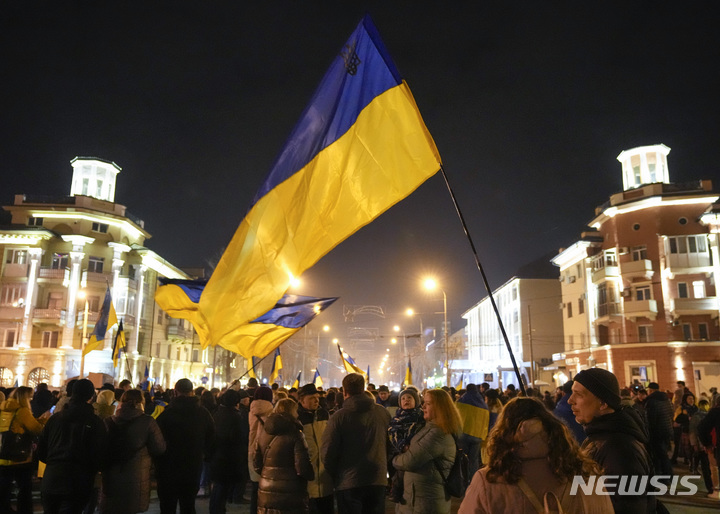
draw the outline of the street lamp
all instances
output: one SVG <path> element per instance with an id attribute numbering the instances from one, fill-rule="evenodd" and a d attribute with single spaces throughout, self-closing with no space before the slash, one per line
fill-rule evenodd
<path id="1" fill-rule="evenodd" d="M 87 343 L 87 328 L 89 312 L 89 305 L 87 297 L 87 293 L 83 290 L 78 292 L 78 297 L 85 300 L 84 301 L 83 330 L 82 334 L 81 349 L 81 357 L 79 375 L 78 379 L 82 379 L 84 375 L 84 363 L 85 357 L 84 353 L 85 347 Z"/>
<path id="2" fill-rule="evenodd" d="M 449 362 L 449 343 L 448 336 L 447 313 L 447 297 L 445 291 L 439 287 L 436 281 L 431 278 L 427 278 L 424 283 L 425 289 L 430 291 L 438 289 L 443 293 L 444 317 L 444 325 L 443 329 L 445 350 L 446 383 L 447 386 L 450 387 L 451 372 Z"/>

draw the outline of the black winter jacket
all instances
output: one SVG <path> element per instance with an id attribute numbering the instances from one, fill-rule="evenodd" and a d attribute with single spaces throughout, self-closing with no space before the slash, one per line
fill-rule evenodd
<path id="1" fill-rule="evenodd" d="M 213 456 L 210 462 L 210 479 L 215 482 L 230 483 L 238 482 L 248 474 L 248 445 L 249 433 L 248 410 L 241 406 L 239 410 L 225 405 L 219 405 L 213 416 L 215 424 L 215 446 Z"/>
<path id="2" fill-rule="evenodd" d="M 674 413 L 674 409 L 672 404 L 665 393 L 659 391 L 655 391 L 647 397 L 644 403 L 647 420 L 650 444 L 667 443 L 673 440 L 673 428 L 672 428 Z"/>

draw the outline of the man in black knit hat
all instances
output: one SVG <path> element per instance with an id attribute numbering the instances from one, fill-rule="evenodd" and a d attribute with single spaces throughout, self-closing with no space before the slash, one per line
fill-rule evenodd
<path id="1" fill-rule="evenodd" d="M 644 490 L 636 495 L 621 495 L 617 494 L 623 475 L 629 484 L 632 476 L 649 477 L 652 473 L 652 465 L 646 446 L 648 442 L 647 431 L 638 413 L 633 408 L 622 408 L 621 404 L 619 382 L 613 373 L 600 368 L 590 368 L 580 372 L 573 377 L 572 393 L 568 401 L 577 422 L 584 426 L 587 437 L 582 446 L 588 453 L 604 470 L 605 475 L 616 476 L 618 480 L 607 484 L 615 512 L 654 513 L 656 508 L 655 496 L 648 496 Z M 613 489 L 610 484 L 617 485 Z"/>

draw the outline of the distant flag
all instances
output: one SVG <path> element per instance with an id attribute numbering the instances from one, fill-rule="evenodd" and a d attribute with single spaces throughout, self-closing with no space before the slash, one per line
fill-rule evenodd
<path id="1" fill-rule="evenodd" d="M 235 329 L 233 342 L 222 346 L 249 359 L 253 356 L 264 357 L 335 302 L 337 298 L 320 298 L 296 295 L 284 295 L 272 309 L 251 322 Z M 206 283 L 201 281 L 161 279 L 161 286 L 157 288 L 155 295 L 156 302 L 170 317 L 187 319 L 193 323 L 204 347 L 210 342 L 202 332 L 205 326 L 202 321 L 198 302 Z"/>
<path id="2" fill-rule="evenodd" d="M 367 377 L 366 373 L 356 365 L 355 361 L 348 354 L 343 352 L 338 344 L 338 349 L 344 367 L 347 373 L 358 373 L 366 377 Z"/>
<path id="3" fill-rule="evenodd" d="M 19 387 L 19 378 L 17 375 L 13 385 L 13 388 L 15 388 Z"/>
<path id="4" fill-rule="evenodd" d="M 441 158 L 433 140 L 423 121 L 409 88 L 400 75 L 369 16 L 365 16 L 332 63 L 275 162 L 207 284 L 199 302 L 202 327 L 197 329 L 203 344 L 217 344 L 236 352 L 238 338 L 243 338 L 242 327 L 272 307 L 288 288 L 291 280 L 300 275 L 341 242 L 407 196 L 441 168 Z"/>
<path id="5" fill-rule="evenodd" d="M 413 384 L 411 361 L 410 357 L 409 356 L 404 380 L 404 386 L 406 387 Z"/>
<path id="6" fill-rule="evenodd" d="M 322 387 L 323 383 L 323 381 L 321 377 L 318 369 L 316 369 L 315 372 L 313 379 L 313 383 L 316 387 L 317 388 Z"/>
<path id="7" fill-rule="evenodd" d="M 275 351 L 271 373 L 269 381 L 269 384 L 276 382 L 282 368 L 282 362 L 279 348 L 276 348 Z"/>
<path id="8" fill-rule="evenodd" d="M 301 379 L 302 371 L 300 371 L 297 376 L 291 387 L 294 388 L 299 389 Z"/>
<path id="9" fill-rule="evenodd" d="M 103 341 L 108 328 L 118 323 L 116 312 L 113 305 L 109 287 L 107 287 L 106 292 L 99 316 L 94 329 L 89 339 L 82 352 L 83 356 L 91 351 L 102 348 Z"/>
<path id="10" fill-rule="evenodd" d="M 370 379 L 370 366 L 368 363 L 367 370 L 367 380 L 369 383 Z"/>
<path id="11" fill-rule="evenodd" d="M 257 376 L 255 372 L 256 361 L 254 356 L 251 356 L 248 363 L 249 365 L 248 374 L 249 378 L 253 378 L 257 379 Z"/>
<path id="12" fill-rule="evenodd" d="M 113 368 L 117 367 L 119 360 L 120 352 L 124 350 L 126 346 L 126 340 L 123 326 L 123 322 L 124 321 L 120 320 L 117 333 L 113 345 L 112 357 L 113 363 Z"/>
<path id="13" fill-rule="evenodd" d="M 462 371 L 458 384 L 456 385 L 456 389 L 458 389 L 458 390 L 463 388 L 464 371 L 463 373 Z"/>
<path id="14" fill-rule="evenodd" d="M 147 391 L 149 388 L 150 383 L 149 380 L 149 369 L 148 364 L 146 364 L 144 374 L 144 379 L 143 390 Z"/>

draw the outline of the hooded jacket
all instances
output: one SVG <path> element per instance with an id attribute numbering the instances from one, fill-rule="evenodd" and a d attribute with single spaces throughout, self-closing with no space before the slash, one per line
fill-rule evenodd
<path id="1" fill-rule="evenodd" d="M 674 414 L 674 409 L 672 404 L 665 393 L 659 391 L 655 391 L 647 397 L 644 403 L 647 420 L 647 425 L 649 433 L 649 441 L 653 444 L 665 443 L 668 444 L 673 440 L 673 430 L 672 426 Z"/>
<path id="2" fill-rule="evenodd" d="M 260 476 L 255 470 L 253 464 L 254 453 L 256 440 L 258 436 L 264 429 L 264 424 L 267 418 L 273 410 L 273 404 L 269 401 L 260 399 L 256 399 L 250 404 L 249 417 L 249 435 L 248 458 L 248 465 L 250 480 L 254 482 L 259 482 Z"/>
<path id="3" fill-rule="evenodd" d="M 581 447 L 603 468 L 605 475 L 620 476 L 649 476 L 653 474 L 653 467 L 646 447 L 648 443 L 647 431 L 638 413 L 632 408 L 624 408 L 615 412 L 594 418 L 590 423 L 585 426 L 587 438 Z M 632 512 L 636 514 L 655 512 L 656 505 L 655 496 L 635 495 L 611 495 L 611 500 L 616 512 Z"/>
<path id="4" fill-rule="evenodd" d="M 298 420 L 302 424 L 302 428 L 308 447 L 309 456 L 315 473 L 315 478 L 308 483 L 308 493 L 311 498 L 318 498 L 333 495 L 333 485 L 331 477 L 325 469 L 320 457 L 320 450 L 323 434 L 326 429 L 329 418 L 328 411 L 321 407 L 313 411 L 308 410 L 299 405 L 298 408 Z"/>
<path id="5" fill-rule="evenodd" d="M 24 433 L 29 432 L 36 435 L 42 432 L 43 426 L 33 415 L 30 408 L 20 406 L 19 402 L 14 397 L 0 403 L 0 433 L 9 430 L 15 433 Z M 0 466 L 16 465 L 26 463 L 32 461 L 32 456 L 30 453 L 26 461 L 16 461 L 0 460 Z"/>
<path id="6" fill-rule="evenodd" d="M 363 393 L 346 398 L 341 409 L 330 417 L 327 428 L 324 433 L 321 450 L 321 458 L 325 467 L 334 481 L 336 491 L 366 486 L 387 486 L 387 470 L 388 442 L 387 431 L 391 417 L 387 410 Z"/>
<path id="7" fill-rule="evenodd" d="M 264 425 L 264 429 L 259 433 L 255 446 L 253 460 L 254 469 L 260 476 L 258 492 L 258 514 L 279 513 L 309 512 L 307 481 L 314 479 L 314 471 L 308 455 L 308 449 L 302 429 L 302 425 L 288 414 L 273 413 L 269 415 Z"/>

